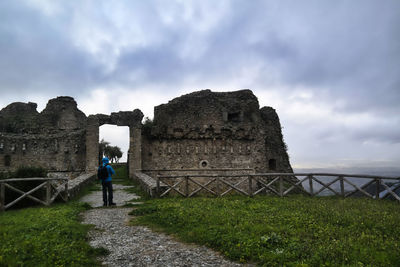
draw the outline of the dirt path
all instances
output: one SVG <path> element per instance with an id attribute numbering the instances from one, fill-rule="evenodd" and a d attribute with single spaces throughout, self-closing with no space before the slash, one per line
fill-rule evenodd
<path id="1" fill-rule="evenodd" d="M 81 201 L 89 203 L 93 207 L 101 207 L 92 209 L 83 213 L 83 223 L 95 225 L 95 229 L 89 232 L 90 244 L 94 247 L 103 247 L 109 250 L 110 254 L 99 259 L 107 266 L 221 266 L 242 266 L 242 265 L 228 261 L 217 253 L 205 247 L 178 242 L 171 237 L 160 233 L 156 233 L 145 227 L 139 226 L 129 226 L 128 223 L 131 216 L 127 214 L 133 209 L 120 206 L 134 199 L 140 198 L 134 194 L 123 191 L 128 186 L 114 185 L 114 200 L 117 204 L 117 207 L 107 208 L 102 207 L 102 199 L 100 191 L 94 191 L 90 194 L 82 198 Z"/>

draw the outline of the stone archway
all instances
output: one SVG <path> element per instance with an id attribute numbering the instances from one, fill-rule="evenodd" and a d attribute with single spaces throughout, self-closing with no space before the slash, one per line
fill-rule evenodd
<path id="1" fill-rule="evenodd" d="M 141 137 L 143 113 L 138 108 L 133 111 L 123 111 L 115 113 L 111 113 L 111 115 L 98 114 L 96 115 L 90 115 L 88 118 L 86 132 L 86 172 L 95 171 L 99 164 L 98 160 L 99 146 L 98 148 L 99 138 L 99 127 L 104 124 L 108 124 L 120 126 L 129 126 L 129 135 L 128 164 L 129 177 L 133 178 L 135 171 L 138 171 L 142 169 L 142 156 L 141 158 L 142 142 Z"/>

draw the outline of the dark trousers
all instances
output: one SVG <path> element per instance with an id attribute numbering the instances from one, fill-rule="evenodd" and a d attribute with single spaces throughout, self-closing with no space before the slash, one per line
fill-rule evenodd
<path id="1" fill-rule="evenodd" d="M 112 182 L 110 181 L 108 182 L 102 182 L 103 200 L 104 204 L 106 205 L 107 203 L 110 204 L 113 202 L 113 193 Z M 108 199 L 107 196 L 107 190 L 108 192 Z"/>

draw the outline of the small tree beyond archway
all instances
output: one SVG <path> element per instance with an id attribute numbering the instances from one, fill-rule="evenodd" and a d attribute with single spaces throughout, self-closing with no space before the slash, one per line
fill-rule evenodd
<path id="1" fill-rule="evenodd" d="M 111 146 L 110 143 L 102 139 L 99 143 L 99 162 L 103 156 L 105 156 L 109 158 L 112 164 L 113 163 L 118 163 L 121 158 L 123 154 L 120 147 L 116 146 Z"/>
<path id="2" fill-rule="evenodd" d="M 105 124 L 99 127 L 99 139 L 98 143 L 99 151 L 99 161 L 103 156 L 107 156 L 110 160 L 111 163 L 118 163 L 127 161 L 127 157 L 130 139 L 129 127 L 120 126 L 109 124 Z"/>

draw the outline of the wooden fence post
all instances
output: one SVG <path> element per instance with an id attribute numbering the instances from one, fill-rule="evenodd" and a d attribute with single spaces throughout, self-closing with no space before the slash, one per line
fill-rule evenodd
<path id="1" fill-rule="evenodd" d="M 283 186 L 283 176 L 279 176 L 279 192 L 281 197 L 283 197 L 283 191 L 284 193 Z"/>
<path id="2" fill-rule="evenodd" d="M 339 176 L 340 181 L 341 195 L 344 199 L 345 196 L 344 187 L 344 183 L 343 176 Z"/>
<path id="3" fill-rule="evenodd" d="M 187 176 L 185 176 L 185 191 L 186 197 L 189 197 L 189 177 Z"/>
<path id="4" fill-rule="evenodd" d="M 220 180 L 219 182 L 220 177 L 216 177 L 216 189 L 217 197 L 219 197 L 221 193 L 220 188 Z"/>
<path id="5" fill-rule="evenodd" d="M 312 175 L 308 175 L 309 181 L 310 193 L 312 197 L 314 193 L 313 190 L 313 182 Z"/>
<path id="6" fill-rule="evenodd" d="M 65 196 L 66 202 L 67 202 L 69 198 L 68 187 L 68 179 L 65 184 Z"/>
<path id="7" fill-rule="evenodd" d="M 158 175 L 157 174 L 156 187 L 156 197 L 159 197 L 160 195 L 160 179 Z"/>
<path id="8" fill-rule="evenodd" d="M 252 176 L 248 176 L 248 180 L 249 184 L 248 182 L 249 188 L 249 196 L 252 197 L 253 197 L 253 191 L 252 180 Z"/>
<path id="9" fill-rule="evenodd" d="M 5 187 L 4 183 L 0 183 L 0 212 L 5 210 Z"/>
<path id="10" fill-rule="evenodd" d="M 377 178 L 375 179 L 376 183 L 376 190 L 375 197 L 378 201 L 380 198 L 379 199 L 380 190 L 380 186 L 381 182 L 380 184 L 381 180 Z"/>
<path id="11" fill-rule="evenodd" d="M 50 205 L 51 195 L 51 185 L 50 180 L 47 180 L 46 185 L 46 205 Z"/>

